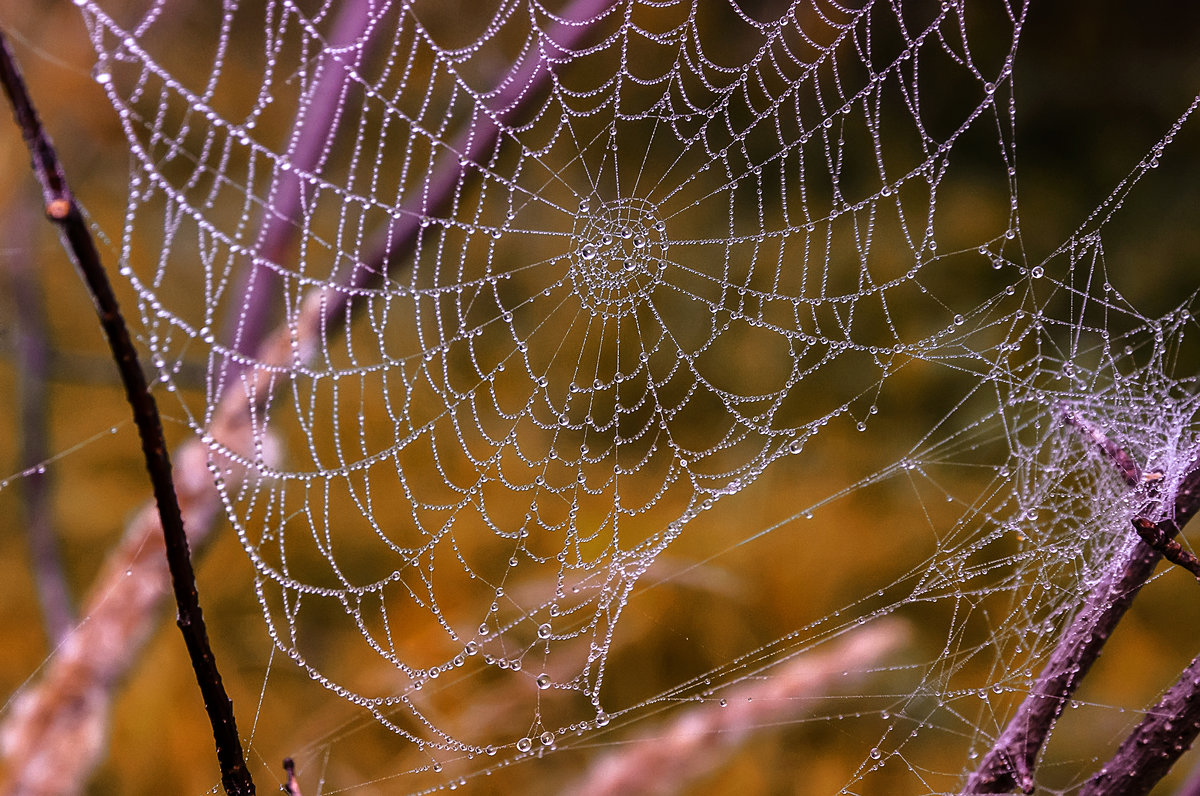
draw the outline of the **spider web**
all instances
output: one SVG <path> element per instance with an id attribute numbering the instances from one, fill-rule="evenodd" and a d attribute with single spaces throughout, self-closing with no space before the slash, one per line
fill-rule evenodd
<path id="1" fill-rule="evenodd" d="M 1195 452 L 1194 279 L 1178 305 L 1148 316 L 1109 280 L 1103 233 L 1132 189 L 1158 164 L 1196 106 L 1194 102 L 1107 200 L 1049 258 L 1028 262 L 1018 204 L 1014 67 L 1029 8 L 1017 2 L 735 4 L 636 0 L 555 4 L 507 0 L 468 10 L 432 2 L 124 4 L 77 0 L 99 56 L 95 74 L 120 116 L 132 158 L 120 269 L 139 294 L 145 339 L 164 389 L 178 394 L 257 576 L 255 586 L 273 644 L 313 679 L 367 711 L 425 755 L 400 781 L 409 790 L 441 785 L 633 725 L 677 702 L 719 701 L 730 688 L 771 680 L 796 656 L 899 614 L 942 640 L 934 657 L 886 667 L 882 685 L 859 685 L 851 707 L 862 764 L 844 779 L 846 791 L 954 789 L 971 757 L 987 749 L 1089 584 L 1131 540 L 1127 520 L 1144 502 L 1062 417 L 1121 441 L 1133 458 L 1174 485 Z M 667 555 L 730 557 L 761 536 L 786 536 L 800 574 L 815 565 L 804 549 L 861 532 L 823 518 L 833 507 L 900 486 L 913 522 L 897 520 L 891 570 L 867 557 L 836 606 L 798 614 L 794 628 L 637 691 L 606 684 L 640 659 L 616 650 L 625 613 L 645 587 L 685 577 Z M 250 405 L 247 444 L 214 433 L 223 401 Z M 790 497 L 782 517 L 739 528 L 739 515 L 771 489 Z M 202 68 L 171 44 L 183 29 L 209 51 Z M 208 378 L 202 392 L 177 389 L 182 371 L 201 360 Z M 263 343 L 274 322 L 291 330 L 282 356 Z M 851 463 L 834 478 L 812 474 L 836 455 Z M 460 709 L 506 693 L 504 711 Z"/>

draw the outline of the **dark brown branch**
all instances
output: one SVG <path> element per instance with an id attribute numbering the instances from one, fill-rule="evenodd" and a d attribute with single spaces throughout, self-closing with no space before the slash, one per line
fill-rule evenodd
<path id="1" fill-rule="evenodd" d="M 1160 781 L 1184 752 L 1188 750 L 1200 731 L 1200 656 L 1184 669 L 1179 678 L 1125 740 L 1111 760 L 1082 787 L 1078 796 L 1144 796 Z"/>
<path id="2" fill-rule="evenodd" d="M 1102 650 L 1103 646 L 1162 556 L 1159 550 L 1140 539 L 1125 554 L 1116 558 L 1087 597 L 1083 606 L 1070 623 L 1027 697 L 979 766 L 970 776 L 962 793 L 1005 793 L 1017 787 L 1028 794 L 1034 790 L 1033 772 L 1038 753 L 1074 691 Z M 1200 467 L 1193 462 L 1174 497 L 1171 517 L 1158 525 L 1168 541 L 1200 510 Z"/>
<path id="3" fill-rule="evenodd" d="M 1157 523 L 1145 517 L 1137 517 L 1132 520 L 1133 526 L 1144 542 L 1160 552 L 1166 559 L 1187 570 L 1200 580 L 1200 559 L 1182 547 L 1172 536 L 1179 531 L 1173 527 L 1173 521 L 1167 520 Z"/>
<path id="4" fill-rule="evenodd" d="M 231 703 L 225 691 L 208 639 L 200 606 L 185 531 L 172 479 L 170 462 L 156 405 L 137 359 L 137 355 L 87 225 L 70 193 L 65 176 L 50 141 L 42 127 L 4 35 L 0 31 L 0 77 L 32 159 L 32 168 L 42 187 L 47 216 L 57 225 L 65 246 L 88 287 L 122 379 L 140 437 L 146 466 L 150 475 L 162 525 L 177 607 L 177 623 L 184 638 L 212 726 L 225 791 L 230 794 L 254 794 L 254 785 L 245 764 Z"/>

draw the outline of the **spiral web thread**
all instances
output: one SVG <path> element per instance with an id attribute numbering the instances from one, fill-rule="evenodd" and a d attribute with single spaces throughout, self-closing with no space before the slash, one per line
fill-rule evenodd
<path id="1" fill-rule="evenodd" d="M 1028 8 L 1022 3 L 799 2 L 776 11 L 707 2 L 502 2 L 484 12 L 424 2 L 148 4 L 78 1 L 99 56 L 95 74 L 121 117 L 132 160 L 121 269 L 140 295 L 145 338 L 165 390 L 178 393 L 195 433 L 205 440 L 228 513 L 258 573 L 257 588 L 273 642 L 313 677 L 436 757 L 503 752 L 510 761 L 609 725 L 604 679 L 617 625 L 635 587 L 667 547 L 708 511 L 753 485 L 772 464 L 810 454 L 828 435 L 887 435 L 911 422 L 886 407 L 917 378 L 946 407 L 901 456 L 885 450 L 869 475 L 794 511 L 797 520 L 841 496 L 893 479 L 914 484 L 934 536 L 910 570 L 845 608 L 657 696 L 614 708 L 625 715 L 741 682 L 860 623 L 923 606 L 947 606 L 944 655 L 909 670 L 909 692 L 869 706 L 871 741 L 850 789 L 895 759 L 923 782 L 917 739 L 953 739 L 962 761 L 984 749 L 1004 721 L 1001 701 L 980 715 L 977 701 L 1018 693 L 1088 581 L 1127 540 L 1127 516 L 1138 501 L 1060 419 L 1065 404 L 1174 479 L 1195 445 L 1194 376 L 1180 377 L 1194 294 L 1163 317 L 1145 317 L 1107 281 L 1102 232 L 1129 192 L 1167 150 L 1191 108 L 1076 234 L 1041 264 L 1025 263 L 1018 210 L 1013 69 Z M 446 703 L 467 680 L 525 695 L 514 720 L 487 726 L 446 716 Z M 211 434 L 214 412 L 228 393 L 251 392 L 253 445 L 245 450 Z M 263 316 L 292 326 L 291 356 L 280 363 L 258 354 Z M 208 378 L 200 393 L 179 388 L 184 366 L 202 360 Z M 183 28 L 209 53 L 200 64 L 170 46 Z M 354 650 L 324 635 L 337 623 L 358 628 Z M 325 336 L 305 337 L 303 315 L 315 301 Z M 969 499 L 944 484 L 963 471 L 976 476 Z M 986 638 L 970 640 L 983 605 L 991 611 Z M 954 207 L 971 199 L 971 224 Z"/>

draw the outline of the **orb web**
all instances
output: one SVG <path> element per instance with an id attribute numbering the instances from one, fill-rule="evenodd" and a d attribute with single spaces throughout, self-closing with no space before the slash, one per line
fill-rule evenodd
<path id="1" fill-rule="evenodd" d="M 315 679 L 427 749 L 522 754 L 610 723 L 604 682 L 614 635 L 634 589 L 667 548 L 722 502 L 751 488 L 771 467 L 821 451 L 829 434 L 899 434 L 911 448 L 862 454 L 875 472 L 830 493 L 835 496 L 893 479 L 912 484 L 936 537 L 913 569 L 849 609 L 862 621 L 924 604 L 963 605 L 973 588 L 1002 618 L 977 645 L 966 630 L 984 610 L 946 618 L 947 655 L 926 667 L 888 711 L 856 782 L 916 736 L 894 713 L 1019 690 L 1020 672 L 1045 651 L 1070 603 L 1063 582 L 1087 582 L 1125 538 L 1119 505 L 1129 503 L 1056 414 L 1064 401 L 1168 469 L 1194 445 L 1194 402 L 1171 357 L 1194 322 L 1187 301 L 1162 318 L 1143 316 L 1106 281 L 1101 230 L 1150 160 L 1056 254 L 1031 267 L 1020 245 L 1012 72 L 1027 11 L 1025 3 L 796 3 L 774 10 L 704 2 L 503 2 L 485 11 L 418 2 L 306 3 L 273 0 L 189 9 L 211 52 L 198 76 L 171 49 L 169 5 L 78 1 L 100 58 L 96 74 L 120 116 L 133 157 L 121 268 L 140 295 L 145 339 L 167 391 L 185 362 L 204 359 L 208 376 L 202 397 L 180 395 L 194 432 L 205 440 L 230 519 L 257 571 L 257 589 L 273 642 Z M 524 695 L 520 709 L 489 725 L 444 716 L 455 689 L 430 683 L 471 677 Z M 997 731 L 984 717 L 960 727 L 931 708 L 914 720 L 928 738 L 954 733 L 975 750 Z M 833 615 L 758 652 L 774 662 L 849 628 Z M 231 394 L 252 406 L 248 447 L 213 435 L 214 418 Z M 928 429 L 907 420 L 902 395 L 918 377 L 939 395 Z M 987 474 L 974 498 L 954 498 L 941 476 L 968 468 Z M 292 331 L 286 356 L 264 354 L 264 317 Z M 737 658 L 717 677 L 735 683 L 759 671 Z M 357 629 L 357 645 L 326 639 L 338 622 Z M 689 681 L 635 709 L 703 690 Z M 993 667 L 980 683 L 974 661 L 994 644 Z M 1166 400 L 1175 424 L 1146 420 Z M 1071 519 L 1052 528 L 1037 520 L 1049 513 Z M 950 508 L 930 509 L 939 488 Z M 1166 150 L 1186 115 L 1154 151 Z"/>

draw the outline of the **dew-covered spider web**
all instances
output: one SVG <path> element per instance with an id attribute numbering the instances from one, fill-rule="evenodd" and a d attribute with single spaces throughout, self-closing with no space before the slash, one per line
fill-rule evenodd
<path id="1" fill-rule="evenodd" d="M 778 711 L 748 721 L 790 727 L 792 745 L 836 743 L 848 765 L 809 785 L 855 793 L 954 791 L 999 734 L 1094 579 L 1135 540 L 1128 521 L 1149 499 L 1097 450 L 1112 439 L 1167 491 L 1179 482 L 1197 449 L 1196 271 L 1175 273 L 1168 303 L 1146 301 L 1134 275 L 1147 265 L 1108 257 L 1107 236 L 1143 182 L 1171 157 L 1200 97 L 1181 103 L 1094 211 L 1066 219 L 1061 246 L 1030 246 L 1020 199 L 1021 80 L 1022 37 L 1040 5 L 1016 0 L 734 2 L 699 0 L 237 2 L 77 0 L 97 51 L 96 75 L 124 126 L 131 167 L 119 266 L 139 296 L 143 338 L 162 384 L 209 450 L 212 475 L 254 571 L 252 579 L 276 654 L 388 730 L 393 756 L 348 783 L 382 779 L 388 792 L 483 783 L 483 775 L 585 749 L 613 755 L 676 714 L 773 700 Z M 881 658 L 855 662 L 817 694 L 785 689 L 795 665 L 878 628 L 904 639 Z M 337 729 L 298 754 L 316 778 L 354 738 Z M 1091 758 L 1062 768 L 1060 790 L 1086 776 Z M 207 376 L 199 390 L 182 383 L 197 362 Z"/>

